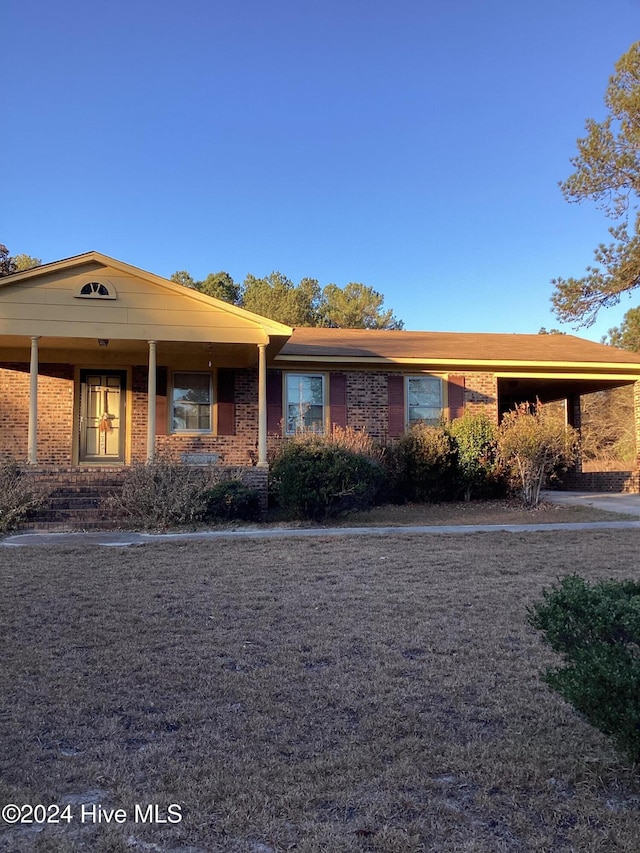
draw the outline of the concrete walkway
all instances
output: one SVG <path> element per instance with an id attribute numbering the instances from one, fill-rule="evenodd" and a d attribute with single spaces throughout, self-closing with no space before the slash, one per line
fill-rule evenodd
<path id="1" fill-rule="evenodd" d="M 522 533 L 549 531 L 568 531 L 604 529 L 615 530 L 640 529 L 640 518 L 626 521 L 615 521 L 482 525 L 430 525 L 420 526 L 312 528 L 266 528 L 260 527 L 178 533 L 155 534 L 121 531 L 107 531 L 64 533 L 37 532 L 13 535 L 0 540 L 0 547 L 75 545 L 86 544 L 117 547 L 188 540 L 245 539 L 272 539 L 353 536 L 398 536 L 410 534 L 431 535 L 443 534 L 454 535 L 501 532 Z M 632 516 L 640 516 L 640 495 L 605 493 L 601 494 L 581 492 L 544 492 L 544 500 L 554 503 L 581 505 Z"/>

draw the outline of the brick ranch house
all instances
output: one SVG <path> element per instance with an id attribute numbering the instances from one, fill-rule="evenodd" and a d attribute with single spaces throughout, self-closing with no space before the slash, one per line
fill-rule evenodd
<path id="1" fill-rule="evenodd" d="M 569 423 L 580 426 L 580 394 L 633 383 L 635 390 L 637 435 L 640 429 L 640 355 L 569 336 L 441 333 L 303 328 L 295 330 L 93 251 L 88 253 L 0 278 L 0 455 L 21 459 L 55 481 L 102 477 L 165 452 L 191 465 L 210 461 L 223 466 L 240 466 L 245 479 L 265 491 L 269 451 L 302 425 L 323 431 L 337 425 L 362 429 L 383 443 L 402 434 L 414 421 L 458 417 L 464 410 L 488 412 L 495 421 L 518 402 L 566 400 Z M 633 471 L 597 475 L 572 472 L 572 486 L 638 491 L 637 464 Z"/>

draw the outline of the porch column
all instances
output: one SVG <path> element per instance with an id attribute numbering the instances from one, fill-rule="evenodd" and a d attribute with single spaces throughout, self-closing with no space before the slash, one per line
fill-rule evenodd
<path id="1" fill-rule="evenodd" d="M 258 374 L 258 466 L 267 466 L 267 406 L 266 383 L 266 344 L 258 344 L 259 357 Z"/>
<path id="2" fill-rule="evenodd" d="M 27 459 L 29 465 L 37 465 L 37 412 L 38 408 L 37 404 L 38 388 L 38 346 L 39 336 L 31 336 L 30 373 L 29 400 L 28 425 L 28 450 Z"/>
<path id="3" fill-rule="evenodd" d="M 148 341 L 149 351 L 148 378 L 148 391 L 147 396 L 148 400 L 147 423 L 147 462 L 153 461 L 155 454 L 156 416 L 156 369 L 157 365 L 156 354 L 156 341 Z"/>

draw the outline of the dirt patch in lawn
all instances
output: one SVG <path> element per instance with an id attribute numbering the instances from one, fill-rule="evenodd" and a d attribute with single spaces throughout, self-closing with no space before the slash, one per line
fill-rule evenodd
<path id="1" fill-rule="evenodd" d="M 123 548 L 19 548 L 0 551 L 0 623 L 4 640 L 0 677 L 0 801 L 69 805 L 73 820 L 55 825 L 0 826 L 0 851 L 50 853 L 157 851 L 164 853 L 322 853 L 504 852 L 636 851 L 640 828 L 640 784 L 637 774 L 620 761 L 606 740 L 541 683 L 538 669 L 554 660 L 526 621 L 527 607 L 558 577 L 578 569 L 587 578 L 636 576 L 640 532 L 600 530 L 431 537 L 405 535 L 313 540 L 178 542 Z M 163 821 L 170 803 L 180 807 L 180 823 L 136 823 L 135 805 L 157 805 Z M 91 817 L 94 807 L 125 810 L 125 824 L 80 822 L 83 803 Z"/>

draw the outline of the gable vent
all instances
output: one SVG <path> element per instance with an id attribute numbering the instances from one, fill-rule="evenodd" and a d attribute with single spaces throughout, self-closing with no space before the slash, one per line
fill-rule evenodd
<path id="1" fill-rule="evenodd" d="M 111 285 L 103 282 L 91 281 L 80 286 L 75 295 L 76 297 L 81 298 L 104 299 L 117 299 L 115 288 Z"/>

